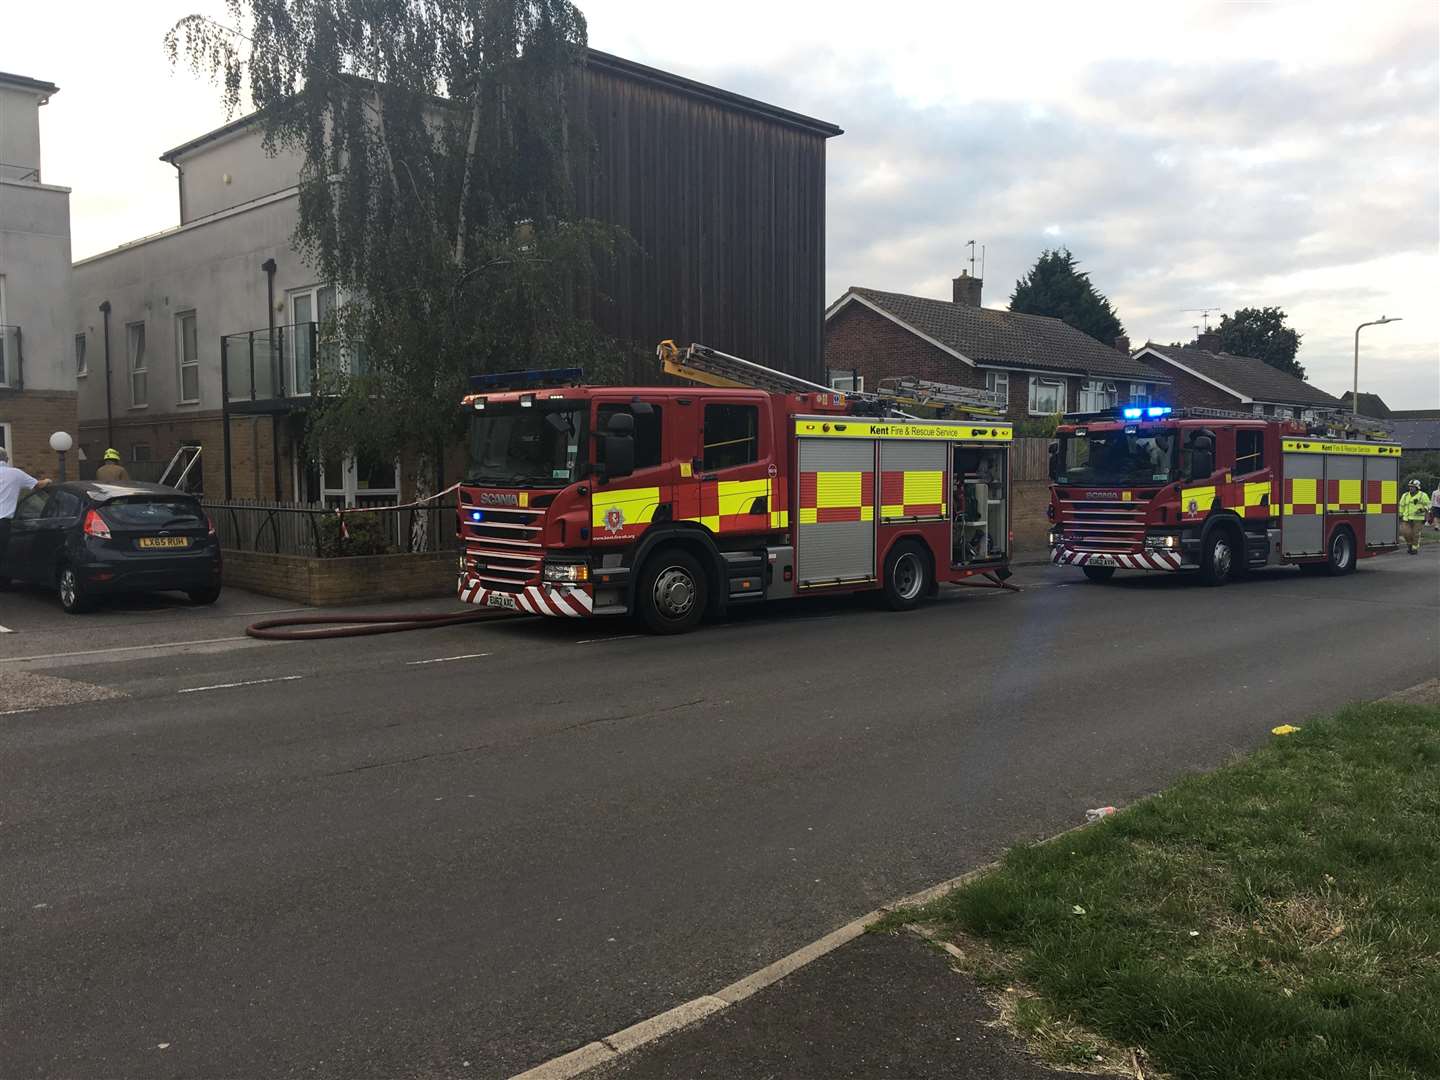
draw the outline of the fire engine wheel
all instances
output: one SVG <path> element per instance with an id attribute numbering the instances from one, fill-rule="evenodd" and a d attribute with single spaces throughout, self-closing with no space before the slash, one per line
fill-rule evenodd
<path id="1" fill-rule="evenodd" d="M 924 549 L 912 542 L 902 542 L 894 547 L 887 557 L 884 578 L 884 594 L 887 605 L 894 610 L 909 610 L 915 607 L 931 586 L 930 562 Z"/>
<path id="2" fill-rule="evenodd" d="M 1204 544 L 1200 568 L 1202 581 L 1207 585 L 1218 586 L 1226 584 L 1234 575 L 1238 548 L 1233 535 L 1228 528 L 1221 526 L 1213 530 Z"/>
<path id="3" fill-rule="evenodd" d="M 694 629 L 704 616 L 707 602 L 707 585 L 703 568 L 696 558 L 681 548 L 668 548 L 655 553 L 647 561 L 639 582 L 636 597 L 637 613 L 649 631 L 659 634 L 678 634 Z"/>
<path id="4" fill-rule="evenodd" d="M 1339 576 L 1351 573 L 1355 568 L 1356 563 L 1355 552 L 1355 543 L 1353 535 L 1347 528 L 1342 527 L 1335 530 L 1328 545 L 1325 568 L 1328 575 Z"/>
<path id="5" fill-rule="evenodd" d="M 1086 578 L 1093 582 L 1102 583 L 1109 581 L 1115 574 L 1115 567 L 1084 565 L 1082 570 Z"/>

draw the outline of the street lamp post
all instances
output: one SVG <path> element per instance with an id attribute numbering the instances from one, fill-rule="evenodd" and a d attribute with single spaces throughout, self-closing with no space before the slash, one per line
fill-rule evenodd
<path id="1" fill-rule="evenodd" d="M 56 431 L 51 436 L 49 441 L 52 449 L 58 454 L 59 462 L 59 479 L 62 483 L 66 481 L 66 453 L 73 447 L 73 438 L 65 431 Z"/>
<path id="2" fill-rule="evenodd" d="M 1358 417 L 1358 350 L 1360 330 L 1366 327 L 1386 324 L 1397 321 L 1402 321 L 1401 317 L 1391 317 L 1383 316 L 1378 320 L 1363 323 L 1358 326 L 1355 331 L 1354 360 L 1354 374 L 1352 390 L 1352 418 Z"/>

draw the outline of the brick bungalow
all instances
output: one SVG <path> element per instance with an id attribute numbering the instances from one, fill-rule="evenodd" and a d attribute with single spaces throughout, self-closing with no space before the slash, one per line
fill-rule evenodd
<path id="1" fill-rule="evenodd" d="M 825 313 L 825 355 L 830 384 L 840 389 L 872 389 L 880 378 L 910 376 L 999 392 L 1006 401 L 1009 419 L 1022 421 L 1068 411 L 1090 411 L 1122 404 L 1167 398 L 1169 375 L 1131 359 L 1123 336 L 1112 348 L 1054 318 L 980 307 L 982 281 L 963 273 L 953 281 L 953 298 L 949 301 L 851 286 Z"/>
<path id="2" fill-rule="evenodd" d="M 1136 359 L 1173 381 L 1175 404 L 1218 408 L 1262 415 L 1313 420 L 1324 414 L 1342 408 L 1339 400 L 1300 379 L 1256 359 L 1231 355 L 1220 350 L 1218 334 L 1201 334 L 1193 345 L 1182 347 L 1148 343 L 1135 354 Z"/>

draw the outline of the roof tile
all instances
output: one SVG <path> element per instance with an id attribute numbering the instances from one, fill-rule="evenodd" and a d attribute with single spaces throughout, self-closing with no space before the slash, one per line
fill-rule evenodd
<path id="1" fill-rule="evenodd" d="M 1204 376 L 1242 397 L 1256 401 L 1293 405 L 1338 408 L 1341 404 L 1339 400 L 1298 378 L 1254 358 L 1242 357 L 1222 352 L 1216 353 L 1193 347 L 1162 346 L 1151 342 L 1145 348 Z"/>
<path id="2" fill-rule="evenodd" d="M 1094 376 L 1157 380 L 1156 370 L 1054 318 L 958 304 L 947 301 L 852 286 L 848 292 L 883 310 L 906 326 L 981 365 L 992 365 Z"/>

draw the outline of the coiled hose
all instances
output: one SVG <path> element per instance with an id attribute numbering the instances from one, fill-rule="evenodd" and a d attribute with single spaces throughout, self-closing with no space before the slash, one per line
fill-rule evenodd
<path id="1" fill-rule="evenodd" d="M 311 616 L 260 621 L 247 627 L 245 633 L 250 637 L 264 640 L 297 641 L 374 635 L 458 625 L 489 620 L 499 617 L 509 617 L 511 613 L 503 610 L 484 609 L 476 611 L 434 614 L 396 613 L 383 615 Z M 292 629 L 298 627 L 329 627 L 329 629 Z"/>

